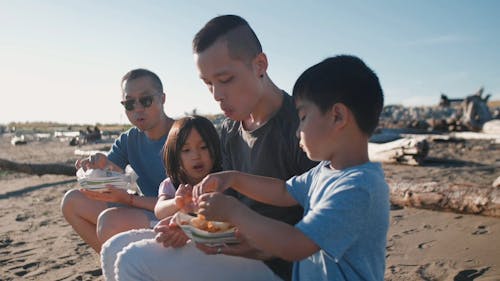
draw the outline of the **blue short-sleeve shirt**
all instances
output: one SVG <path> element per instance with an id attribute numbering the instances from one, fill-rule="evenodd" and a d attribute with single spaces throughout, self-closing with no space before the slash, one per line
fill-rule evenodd
<path id="1" fill-rule="evenodd" d="M 290 193 L 304 209 L 303 219 L 295 226 L 320 247 L 320 251 L 300 261 L 294 263 L 293 280 L 384 280 L 386 236 L 389 225 L 389 193 L 380 164 L 370 162 L 343 170 L 335 170 L 331 168 L 329 162 L 322 162 L 315 167 L 302 175 L 293 177 L 287 181 L 287 188 Z"/>
<path id="2" fill-rule="evenodd" d="M 108 154 L 109 160 L 123 169 L 129 164 L 138 176 L 137 183 L 143 194 L 149 197 L 158 197 L 158 185 L 167 177 L 162 157 L 162 149 L 167 137 L 167 134 L 158 140 L 151 140 L 141 131 L 134 127 L 120 135 L 120 137 L 116 140 Z"/>

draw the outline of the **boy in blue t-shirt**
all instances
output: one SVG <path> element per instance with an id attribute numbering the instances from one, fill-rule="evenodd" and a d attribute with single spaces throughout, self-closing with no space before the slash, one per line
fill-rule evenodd
<path id="1" fill-rule="evenodd" d="M 343 55 L 327 59 L 306 70 L 298 79 L 292 92 L 301 122 L 296 134 L 300 137 L 300 145 L 310 159 L 322 162 L 304 174 L 293 177 L 287 181 L 230 171 L 209 175 L 192 191 L 199 207 L 198 213 L 211 220 L 227 221 L 235 225 L 244 236 L 256 247 L 286 260 L 294 261 L 293 280 L 384 280 L 386 235 L 389 225 L 389 202 L 388 187 L 380 164 L 371 162 L 368 157 L 368 140 L 377 125 L 383 105 L 383 93 L 376 74 L 357 57 Z M 257 214 L 235 199 L 220 193 L 230 187 L 258 201 L 279 206 L 301 205 L 304 209 L 303 219 L 293 226 Z"/>

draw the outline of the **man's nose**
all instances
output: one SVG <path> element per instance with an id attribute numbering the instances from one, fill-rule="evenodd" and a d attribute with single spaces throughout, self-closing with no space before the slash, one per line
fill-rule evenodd
<path id="1" fill-rule="evenodd" d="M 214 87 L 213 86 L 212 91 L 215 101 L 219 101 L 217 102 L 224 100 L 225 95 L 224 95 L 222 90 L 220 88 L 216 88 Z"/>

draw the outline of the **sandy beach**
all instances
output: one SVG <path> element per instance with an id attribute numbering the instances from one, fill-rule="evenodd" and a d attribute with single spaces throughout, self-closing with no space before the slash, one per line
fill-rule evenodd
<path id="1" fill-rule="evenodd" d="M 102 280 L 98 255 L 83 242 L 62 217 L 59 206 L 62 197 L 67 190 L 78 187 L 75 177 L 56 175 L 37 176 L 0 170 L 0 280 Z M 391 212 L 391 222 L 388 238 L 385 280 L 448 280 L 459 281 L 474 280 L 478 281 L 500 280 L 500 218 L 409 208 L 395 208 Z M 490 141 L 475 140 L 471 141 L 431 143 L 429 159 L 420 167 L 384 163 L 384 169 L 388 180 L 405 182 L 409 183 L 435 181 L 442 184 L 457 183 L 471 183 L 488 187 L 500 174 L 500 145 Z M 51 141 L 32 142 L 21 146 L 12 146 L 8 137 L 0 137 L 0 158 L 25 163 L 61 163 L 72 164 L 79 157 L 74 155 L 75 148 L 65 142 Z M 110 144 L 96 144 L 79 147 L 86 150 L 102 149 Z"/>

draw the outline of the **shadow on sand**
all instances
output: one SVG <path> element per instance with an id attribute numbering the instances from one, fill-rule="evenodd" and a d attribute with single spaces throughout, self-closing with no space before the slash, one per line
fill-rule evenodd
<path id="1" fill-rule="evenodd" d="M 8 198 L 21 196 L 29 192 L 54 186 L 64 184 L 74 183 L 78 180 L 74 179 L 70 179 L 72 180 L 67 180 L 49 183 L 41 184 L 39 185 L 26 187 L 22 189 L 5 193 L 6 194 L 0 194 L 0 199 L 4 199 Z"/>

